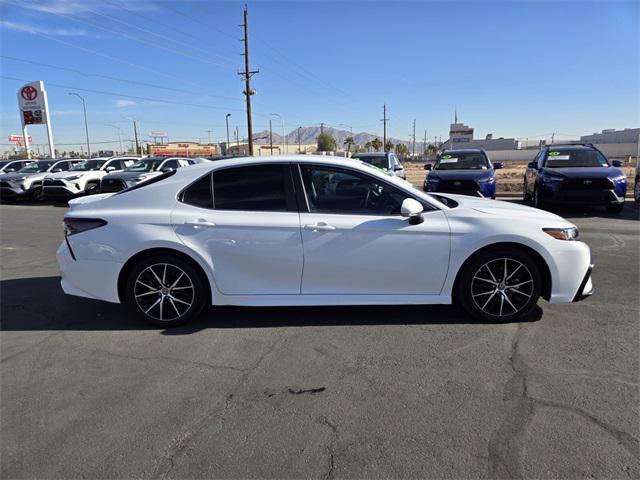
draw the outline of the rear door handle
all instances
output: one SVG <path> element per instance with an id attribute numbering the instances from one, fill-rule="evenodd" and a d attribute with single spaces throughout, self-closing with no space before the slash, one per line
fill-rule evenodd
<path id="1" fill-rule="evenodd" d="M 215 227 L 216 224 L 212 222 L 207 221 L 200 219 L 196 220 L 188 221 L 183 222 L 185 226 L 194 227 Z"/>
<path id="2" fill-rule="evenodd" d="M 317 231 L 331 231 L 336 230 L 336 227 L 327 224 L 323 222 L 319 222 L 315 224 L 310 224 L 304 225 L 304 229 L 308 230 Z"/>

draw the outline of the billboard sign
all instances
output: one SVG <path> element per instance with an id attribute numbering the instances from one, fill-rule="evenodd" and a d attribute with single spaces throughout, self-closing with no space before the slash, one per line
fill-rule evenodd
<path id="1" fill-rule="evenodd" d="M 24 141 L 24 136 L 22 135 L 9 135 L 7 138 L 10 143 L 14 143 L 15 144 L 20 145 L 25 142 Z M 27 137 L 29 142 L 32 142 L 32 138 L 30 135 Z"/>
<path id="2" fill-rule="evenodd" d="M 48 107 L 46 94 L 42 81 L 37 81 L 25 85 L 18 90 L 18 103 L 23 125 L 30 125 L 47 124 L 48 117 L 47 112 Z"/>
<path id="3" fill-rule="evenodd" d="M 167 137 L 167 133 L 166 132 L 152 131 L 153 132 L 149 132 L 149 137 L 154 138 L 165 138 Z"/>

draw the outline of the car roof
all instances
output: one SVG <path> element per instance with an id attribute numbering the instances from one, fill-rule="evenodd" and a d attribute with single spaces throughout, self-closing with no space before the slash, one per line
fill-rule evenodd
<path id="1" fill-rule="evenodd" d="M 392 152 L 356 152 L 352 157 L 352 158 L 356 156 L 360 157 L 361 156 L 370 156 L 375 157 L 379 156 L 380 157 L 385 156 Z M 341 157 L 336 157 L 339 158 Z"/>
<path id="2" fill-rule="evenodd" d="M 556 145 L 558 146 L 550 145 L 545 147 L 546 149 L 553 150 L 561 151 L 572 150 L 593 150 L 596 148 L 590 145 L 581 145 L 575 144 L 577 145 Z"/>

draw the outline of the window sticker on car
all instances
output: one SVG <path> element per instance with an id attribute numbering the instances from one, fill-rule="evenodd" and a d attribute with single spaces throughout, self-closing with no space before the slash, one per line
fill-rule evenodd
<path id="1" fill-rule="evenodd" d="M 570 155 L 557 155 L 552 158 L 552 160 L 568 160 L 570 159 Z"/>
<path id="2" fill-rule="evenodd" d="M 556 156 L 560 155 L 560 152 L 556 151 L 552 151 L 547 155 L 552 156 Z"/>
<path id="3" fill-rule="evenodd" d="M 449 159 L 453 157 L 450 155 L 444 155 L 440 158 L 445 159 Z"/>
<path id="4" fill-rule="evenodd" d="M 449 158 L 442 157 L 440 163 L 444 164 L 447 163 L 456 163 L 458 160 L 458 158 L 450 158 L 450 155 Z"/>

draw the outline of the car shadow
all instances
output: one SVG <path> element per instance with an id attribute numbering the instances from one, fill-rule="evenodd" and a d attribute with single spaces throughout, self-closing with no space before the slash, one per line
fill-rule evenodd
<path id="1" fill-rule="evenodd" d="M 455 306 L 435 305 L 431 306 L 409 305 L 304 307 L 239 307 L 223 306 L 207 308 L 198 318 L 184 326 L 167 329 L 151 326 L 130 312 L 122 305 L 65 295 L 59 284 L 59 277 L 40 277 L 0 281 L 0 331 L 49 331 L 66 330 L 71 331 L 158 330 L 167 335 L 186 335 L 207 329 L 267 328 L 284 327 L 404 325 L 462 325 L 479 323 Z M 542 318 L 542 309 L 538 306 L 521 322 L 536 322 Z"/>

